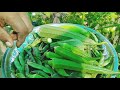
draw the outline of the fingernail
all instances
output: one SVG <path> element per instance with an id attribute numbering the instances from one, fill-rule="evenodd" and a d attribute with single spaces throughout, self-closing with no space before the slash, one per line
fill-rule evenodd
<path id="1" fill-rule="evenodd" d="M 10 42 L 6 42 L 6 44 L 8 47 L 12 47 L 12 44 Z"/>

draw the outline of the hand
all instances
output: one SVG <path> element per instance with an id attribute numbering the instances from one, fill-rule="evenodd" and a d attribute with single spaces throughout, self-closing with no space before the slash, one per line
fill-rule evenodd
<path id="1" fill-rule="evenodd" d="M 22 12 L 0 12 L 0 40 L 1 40 L 7 44 L 5 45 L 11 44 L 8 46 L 12 47 L 13 45 L 13 41 L 16 40 L 17 40 L 17 46 L 19 47 L 24 41 L 27 35 L 32 31 L 33 27 L 31 22 L 27 14 L 28 13 Z M 5 23 L 6 23 L 12 26 L 12 27 L 14 31 L 13 33 L 9 35 L 4 29 L 4 27 L 3 29 Z"/>

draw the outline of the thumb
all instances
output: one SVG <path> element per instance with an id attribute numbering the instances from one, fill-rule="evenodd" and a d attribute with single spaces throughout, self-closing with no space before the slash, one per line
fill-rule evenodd
<path id="1" fill-rule="evenodd" d="M 0 40 L 4 42 L 5 42 L 5 43 L 8 47 L 12 47 L 13 45 L 13 40 L 11 36 L 2 28 L 0 26 Z"/>

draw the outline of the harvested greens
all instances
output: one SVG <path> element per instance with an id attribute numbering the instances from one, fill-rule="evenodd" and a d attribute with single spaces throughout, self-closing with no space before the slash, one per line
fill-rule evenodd
<path id="1" fill-rule="evenodd" d="M 104 45 L 108 43 L 99 40 L 97 36 L 93 33 L 86 30 L 80 27 L 73 30 L 69 29 L 70 28 L 57 27 L 46 25 L 42 25 L 39 32 L 33 34 L 35 39 L 34 42 L 26 46 L 23 51 L 19 53 L 19 54 L 14 61 L 11 66 L 11 71 L 13 76 L 17 78 L 109 78 L 114 74 L 120 74 L 120 72 L 117 72 L 113 71 L 113 56 L 109 55 L 109 53 L 105 54 L 105 49 L 103 49 Z"/>

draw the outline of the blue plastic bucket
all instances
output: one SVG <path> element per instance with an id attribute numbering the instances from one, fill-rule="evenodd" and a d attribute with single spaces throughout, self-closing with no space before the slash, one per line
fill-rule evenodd
<path id="1" fill-rule="evenodd" d="M 107 44 L 105 44 L 106 50 L 109 54 L 113 56 L 113 61 L 114 59 L 113 64 L 114 62 L 113 71 L 118 71 L 119 62 L 118 61 L 118 57 L 116 51 L 113 46 L 108 39 L 105 38 L 101 33 L 97 32 L 97 31 L 85 26 L 77 24 L 72 24 L 73 25 L 84 28 L 89 31 L 95 34 L 97 35 L 95 36 L 97 36 L 99 40 L 107 42 Z M 25 46 L 33 42 L 34 40 L 32 33 L 38 33 L 40 29 L 40 26 L 36 26 L 38 27 L 34 27 L 33 31 L 27 36 L 24 42 L 19 48 L 15 48 L 14 51 L 13 51 L 11 56 L 10 57 L 10 61 L 14 61 L 14 59 L 18 54 L 19 53 L 22 51 Z M 2 62 L 2 74 L 3 78 L 7 78 L 7 75 L 5 75 L 5 71 L 6 73 L 7 71 L 6 72 L 4 68 L 6 67 L 5 61 L 7 56 L 8 58 L 8 55 L 7 55 L 10 49 L 11 48 L 7 48 L 7 49 L 4 55 Z M 49 25 L 58 27 L 64 25 L 69 25 L 67 26 L 72 25 L 69 23 L 63 23 L 59 24 L 46 24 Z M 117 76 L 113 75 L 112 76 L 111 78 L 115 78 Z M 9 64 L 11 64 L 10 62 Z"/>

